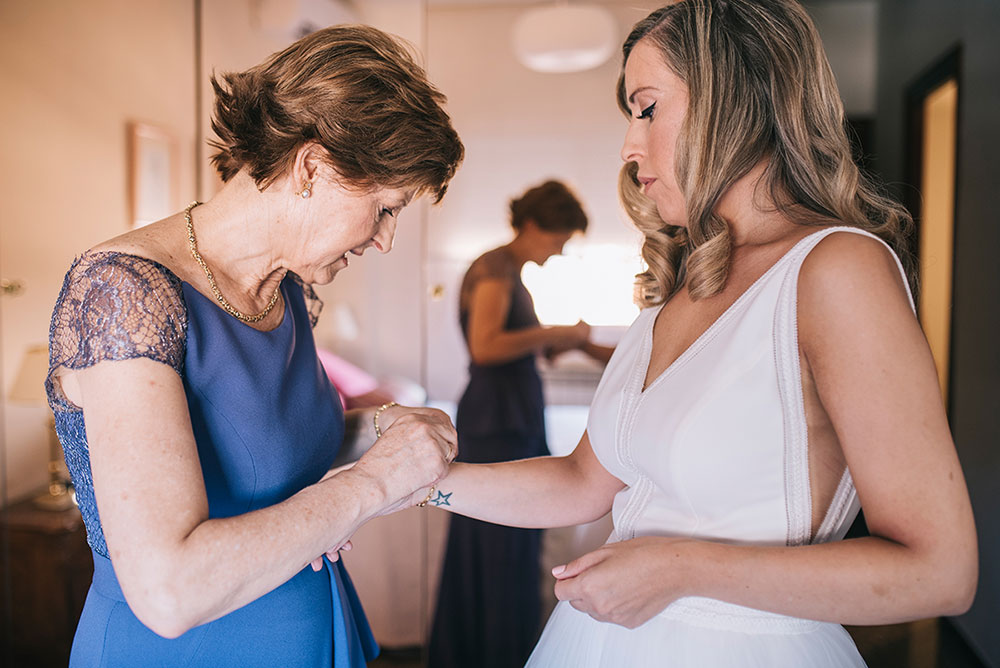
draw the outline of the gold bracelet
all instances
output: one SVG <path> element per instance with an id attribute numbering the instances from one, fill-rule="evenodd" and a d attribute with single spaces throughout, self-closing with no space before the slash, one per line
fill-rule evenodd
<path id="1" fill-rule="evenodd" d="M 375 412 L 373 416 L 373 420 L 376 439 L 380 438 L 382 434 L 379 424 L 379 417 L 382 412 L 391 407 L 396 406 L 399 404 L 393 400 L 380 406 Z"/>
<path id="2" fill-rule="evenodd" d="M 436 491 L 436 485 L 431 485 L 430 490 L 424 500 L 418 503 L 416 507 L 425 507 L 435 493 Z"/>

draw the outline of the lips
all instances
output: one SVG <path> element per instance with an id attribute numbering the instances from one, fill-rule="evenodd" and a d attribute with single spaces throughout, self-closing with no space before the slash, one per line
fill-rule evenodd
<path id="1" fill-rule="evenodd" d="M 644 194 L 648 192 L 649 188 L 657 179 L 652 177 L 637 176 L 636 179 L 641 186 Z"/>

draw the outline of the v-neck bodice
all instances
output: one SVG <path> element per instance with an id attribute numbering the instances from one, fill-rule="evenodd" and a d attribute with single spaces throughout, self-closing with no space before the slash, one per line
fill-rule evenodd
<path id="1" fill-rule="evenodd" d="M 762 545 L 793 545 L 837 539 L 845 533 L 859 508 L 851 477 L 845 470 L 830 508 L 816 535 L 812 537 L 812 502 L 809 484 L 808 448 L 796 326 L 797 277 L 803 260 L 819 241 L 837 231 L 867 234 L 854 228 L 827 228 L 803 238 L 768 270 L 659 375 L 643 390 L 652 351 L 652 329 L 660 308 L 645 309 L 621 341 L 594 397 L 587 429 L 595 453 L 605 468 L 628 485 L 616 497 L 612 510 L 615 529 L 612 541 L 644 535 L 687 536 L 716 541 Z"/>
<path id="2" fill-rule="evenodd" d="M 655 324 L 665 303 L 648 310 L 652 312 L 648 333 L 643 342 L 644 355 L 642 384 L 640 384 L 640 393 L 645 393 L 664 378 L 669 377 L 674 367 L 682 366 L 687 358 L 695 356 L 715 335 L 716 331 L 725 327 L 727 322 L 737 313 L 743 309 L 745 304 L 752 299 L 773 273 L 778 272 L 789 259 L 802 241 L 801 240 L 784 254 L 745 290 L 686 348 L 668 365 L 653 378 L 649 379 L 649 371 L 652 358 L 652 350 L 654 343 Z"/>

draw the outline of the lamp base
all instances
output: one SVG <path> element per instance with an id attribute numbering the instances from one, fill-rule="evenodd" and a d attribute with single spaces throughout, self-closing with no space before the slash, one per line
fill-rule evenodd
<path id="1" fill-rule="evenodd" d="M 63 483 L 51 483 L 47 493 L 39 495 L 33 499 L 33 504 L 40 509 L 56 512 L 66 511 L 75 505 L 75 501 L 73 493 Z"/>

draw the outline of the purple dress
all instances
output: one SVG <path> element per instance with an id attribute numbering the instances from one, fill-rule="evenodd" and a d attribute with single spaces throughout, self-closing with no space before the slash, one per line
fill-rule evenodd
<path id="1" fill-rule="evenodd" d="M 258 331 L 233 318 L 161 264 L 142 257 L 115 252 L 90 252 L 76 260 L 68 272 L 54 310 L 50 333 L 50 368 L 47 391 L 94 557 L 94 577 L 73 643 L 70 667 L 193 666 L 231 667 L 362 668 L 378 651 L 356 594 L 341 561 L 314 572 L 308 566 L 276 589 L 237 610 L 171 640 L 158 636 L 135 617 L 123 596 L 106 546 L 94 494 L 84 413 L 65 398 L 52 376 L 58 368 L 81 369 L 103 361 L 143 357 L 169 365 L 183 379 L 212 519 L 238 515 L 279 503 L 323 477 L 343 441 L 344 423 L 341 403 L 318 362 L 312 332 L 319 304 L 311 290 L 291 274 L 280 284 L 286 307 L 281 325 L 269 332 Z"/>

